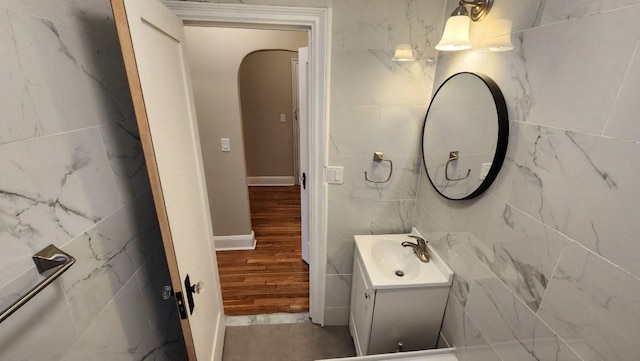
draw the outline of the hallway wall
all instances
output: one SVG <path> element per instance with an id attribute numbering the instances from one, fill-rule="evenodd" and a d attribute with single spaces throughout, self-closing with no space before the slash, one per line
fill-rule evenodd
<path id="1" fill-rule="evenodd" d="M 4 322 L 0 328 L 0 360 L 111 360 L 124 357 L 132 359 L 180 360 L 185 351 L 173 301 L 162 301 L 159 295 L 162 286 L 170 283 L 126 79 L 108 1 L 32 0 L 0 3 L 0 44 L 2 62 L 0 77 L 0 228 L 0 309 L 4 308 L 41 279 L 30 257 L 52 242 L 78 260 L 67 272 Z"/>
<path id="2" fill-rule="evenodd" d="M 292 59 L 297 59 L 298 55 L 297 51 L 272 50 L 254 52 L 245 57 L 239 70 L 239 88 L 242 118 L 244 142 L 247 172 L 247 177 L 295 177 L 294 167 L 294 135 L 292 71 Z M 285 117 L 285 121 L 281 122 L 280 117 L 282 113 Z"/>
<path id="3" fill-rule="evenodd" d="M 488 18 L 510 18 L 514 23 L 512 38 L 515 49 L 504 53 L 478 52 L 440 53 L 434 90 L 449 76 L 460 71 L 482 72 L 493 78 L 504 92 L 511 121 L 506 160 L 494 184 L 479 198 L 467 201 L 448 201 L 435 193 L 423 172 L 418 195 L 417 224 L 448 261 L 456 275 L 443 326 L 444 335 L 462 360 L 635 360 L 640 350 L 636 335 L 640 334 L 640 253 L 638 213 L 640 202 L 639 179 L 640 133 L 638 97 L 640 93 L 640 1 L 566 0 L 530 0 L 514 1 L 496 1 Z M 448 0 L 447 15 L 457 6 L 457 1 Z"/>
<path id="4" fill-rule="evenodd" d="M 307 32 L 187 26 L 185 30 L 187 55 L 191 74 L 205 170 L 213 222 L 213 229 L 215 236 L 245 236 L 251 234 L 251 226 L 241 113 L 238 84 L 238 71 L 244 57 L 254 51 L 265 49 L 280 49 L 296 51 L 307 44 Z M 220 138 L 230 138 L 231 152 L 221 152 Z"/>

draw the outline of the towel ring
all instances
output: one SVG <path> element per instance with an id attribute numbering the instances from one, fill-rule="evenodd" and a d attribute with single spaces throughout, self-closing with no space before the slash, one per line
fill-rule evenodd
<path id="1" fill-rule="evenodd" d="M 458 160 L 459 156 L 459 151 L 451 151 L 449 154 L 449 158 L 446 164 L 445 170 L 445 174 L 446 180 L 451 181 L 458 181 L 463 180 L 469 177 L 472 169 L 468 169 L 466 176 L 461 177 L 457 178 L 450 178 L 448 169 L 451 162 L 455 160 Z"/>
<path id="2" fill-rule="evenodd" d="M 367 171 L 364 172 L 366 181 L 371 183 L 380 184 L 389 182 L 392 176 L 393 172 L 393 165 L 392 161 L 388 159 L 384 159 L 384 153 L 382 152 L 374 152 L 373 160 L 376 162 L 382 162 L 384 161 L 389 162 L 390 167 L 390 171 L 388 176 L 386 180 L 380 181 L 373 180 L 369 179 Z"/>

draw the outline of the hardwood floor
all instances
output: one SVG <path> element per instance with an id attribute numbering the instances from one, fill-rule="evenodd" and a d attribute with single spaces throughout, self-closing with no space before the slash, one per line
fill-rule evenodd
<path id="1" fill-rule="evenodd" d="M 256 249 L 248 251 L 231 251 L 217 252 L 217 257 L 220 275 L 225 315 L 245 315 L 286 312 L 288 313 L 309 312 L 309 266 L 301 259 L 300 210 L 300 190 L 298 186 L 288 187 L 249 187 L 252 225 L 257 241 Z"/>

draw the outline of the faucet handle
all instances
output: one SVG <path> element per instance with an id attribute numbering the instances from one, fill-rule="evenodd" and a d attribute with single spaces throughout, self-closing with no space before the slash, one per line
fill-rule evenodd
<path id="1" fill-rule="evenodd" d="M 428 241 L 425 240 L 421 237 L 415 235 L 409 234 L 408 237 L 416 239 L 417 241 L 418 246 L 424 249 L 426 249 Z"/>

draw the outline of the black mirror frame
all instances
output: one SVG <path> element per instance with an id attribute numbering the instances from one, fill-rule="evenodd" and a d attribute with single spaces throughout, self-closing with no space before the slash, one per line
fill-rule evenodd
<path id="1" fill-rule="evenodd" d="M 446 79 L 440 86 L 432 98 L 423 123 L 421 142 L 421 149 L 423 160 L 423 165 L 429 181 L 434 189 L 443 197 L 450 200 L 466 200 L 474 198 L 486 191 L 496 178 L 501 168 L 505 158 L 508 144 L 509 130 L 509 124 L 508 113 L 504 97 L 498 85 L 488 76 L 480 73 L 466 72 L 459 72 Z M 475 76 L 482 80 L 490 91 L 496 107 L 498 126 L 498 132 L 496 149 L 490 170 L 485 178 L 479 186 L 472 192 L 468 195 L 462 198 L 451 198 L 443 194 L 435 185 L 430 176 L 426 163 L 424 151 L 424 144 L 425 132 L 429 113 L 434 100 L 443 86 L 453 78 L 462 74 L 470 74 Z"/>

